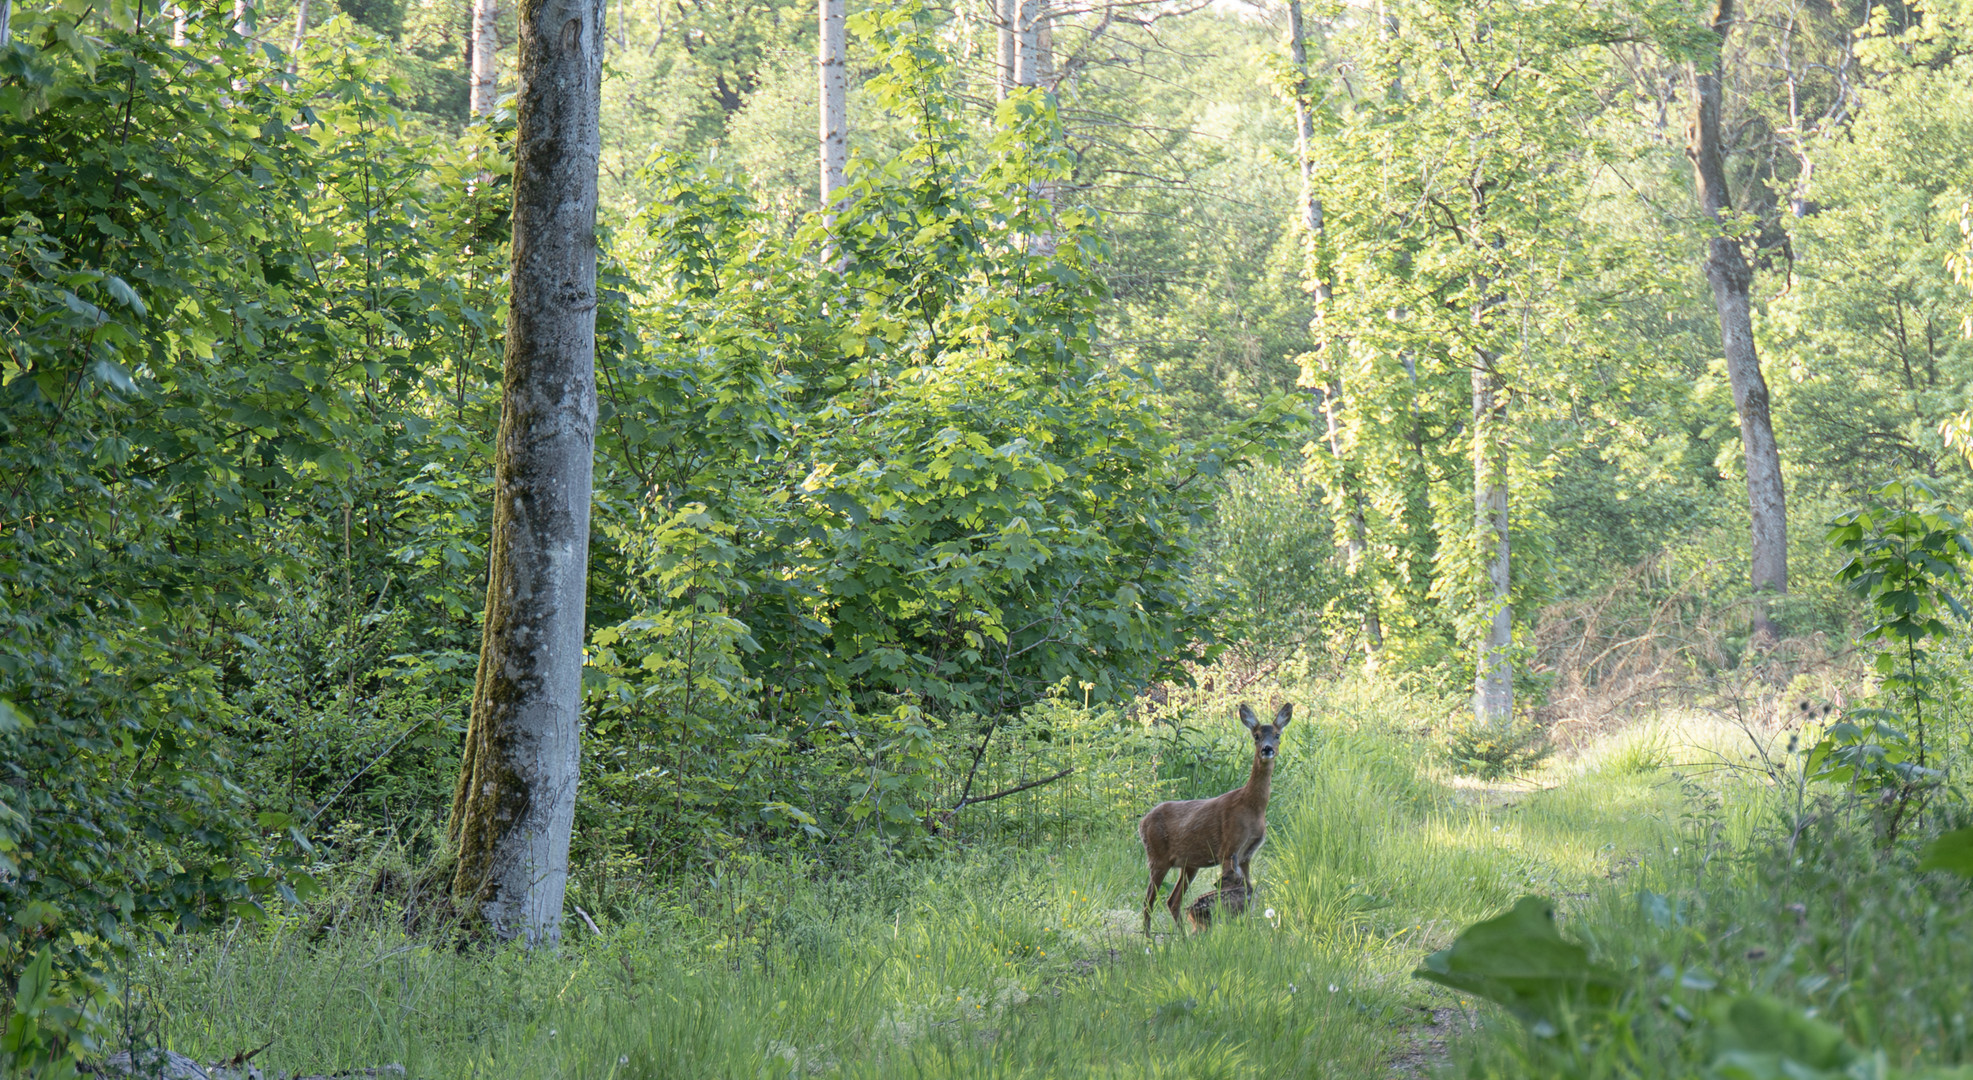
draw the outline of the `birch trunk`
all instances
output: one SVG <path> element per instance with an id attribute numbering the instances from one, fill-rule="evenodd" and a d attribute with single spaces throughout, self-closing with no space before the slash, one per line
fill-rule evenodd
<path id="1" fill-rule="evenodd" d="M 1015 30 L 1013 83 L 1018 87 L 1042 87 L 1051 65 L 1048 50 L 1051 36 L 1045 30 L 1049 16 L 1046 0 L 1010 0 L 1011 10 L 1018 13 Z M 1027 237 L 1029 253 L 1051 257 L 1056 249 L 1056 240 L 1051 230 L 1042 230 Z M 1037 180 L 1031 186 L 1031 194 L 1052 209 L 1056 195 L 1053 184 Z"/>
<path id="2" fill-rule="evenodd" d="M 469 113 L 473 118 L 492 113 L 497 106 L 498 0 L 473 0 L 473 22 L 469 46 L 469 62 L 470 80 Z"/>
<path id="3" fill-rule="evenodd" d="M 1016 62 L 1016 28 L 1020 18 L 1022 0 L 990 0 L 996 16 L 997 40 L 996 100 L 1005 100 L 1013 85 L 1013 75 Z"/>
<path id="4" fill-rule="evenodd" d="M 235 33 L 243 37 L 251 39 L 252 35 L 251 18 L 253 11 L 252 0 L 235 0 L 233 8 L 233 21 L 232 26 Z"/>
<path id="5" fill-rule="evenodd" d="M 1511 671 L 1512 615 L 1509 600 L 1510 581 L 1509 510 L 1506 465 L 1501 435 L 1506 423 L 1506 402 L 1493 357 L 1483 350 L 1472 373 L 1474 489 L 1476 533 L 1486 567 L 1487 584 L 1481 594 L 1480 613 L 1487 627 L 1477 661 L 1474 708 L 1477 725 L 1505 729 L 1514 715 Z"/>
<path id="6" fill-rule="evenodd" d="M 1708 238 L 1705 270 L 1713 294 L 1721 331 L 1722 346 L 1741 432 L 1750 509 L 1751 549 L 1751 582 L 1757 595 L 1753 626 L 1756 638 L 1771 642 L 1780 634 L 1765 601 L 1788 592 L 1785 488 L 1770 413 L 1769 393 L 1756 350 L 1751 324 L 1752 270 L 1737 238 L 1721 234 Z M 1694 100 L 1686 150 L 1693 163 L 1696 195 L 1702 211 L 1723 234 L 1732 208 L 1724 170 L 1721 131 L 1722 89 L 1726 42 L 1734 21 L 1733 0 L 1719 0 L 1712 28 L 1721 50 L 1709 71 L 1693 66 Z"/>
<path id="7" fill-rule="evenodd" d="M 11 40 L 10 22 L 11 12 L 11 0 L 0 0 L 0 46 L 6 46 Z"/>
<path id="8" fill-rule="evenodd" d="M 295 27 L 286 69 L 289 74 L 296 74 L 299 69 L 299 54 L 305 43 L 310 13 L 310 0 L 297 0 Z"/>
<path id="9" fill-rule="evenodd" d="M 180 4 L 173 4 L 172 9 L 173 24 L 172 43 L 175 47 L 184 48 L 188 43 L 188 14 L 186 8 Z"/>
<path id="10" fill-rule="evenodd" d="M 1013 51 L 1012 84 L 1017 87 L 1033 87 L 1042 85 L 1044 74 L 1042 65 L 1043 55 L 1042 27 L 1047 17 L 1046 0 L 1009 0 L 1009 11 L 1013 18 Z"/>
<path id="11" fill-rule="evenodd" d="M 494 513 L 482 654 L 449 832 L 459 856 L 452 888 L 456 904 L 481 916 L 497 936 L 551 944 L 559 940 L 578 772 L 586 574 L 595 423 L 596 216 L 601 67 L 606 13 L 604 0 L 533 0 L 521 9 L 510 304 L 495 473 Z"/>
<path id="12" fill-rule="evenodd" d="M 1303 13 L 1300 0 L 1288 0 L 1289 42 L 1294 80 L 1293 91 L 1301 181 L 1299 215 L 1303 228 L 1307 231 L 1315 267 L 1314 279 L 1316 347 L 1325 356 L 1330 345 L 1326 316 L 1332 296 L 1332 286 L 1323 256 L 1325 231 L 1322 202 L 1316 197 L 1312 144 L 1314 136 Z M 1339 412 L 1343 391 L 1340 380 L 1331 378 L 1325 388 L 1326 435 L 1332 457 L 1337 458 L 1337 475 L 1349 518 L 1345 546 L 1348 568 L 1352 574 L 1360 573 L 1367 548 L 1366 503 L 1361 489 L 1351 481 L 1341 455 Z M 1363 619 L 1366 659 L 1372 660 L 1382 643 L 1381 622 L 1373 598 L 1367 598 Z"/>
<path id="13" fill-rule="evenodd" d="M 846 153 L 846 94 L 847 84 L 844 23 L 845 7 L 844 0 L 819 0 L 820 171 L 820 201 L 822 210 L 832 221 L 838 192 L 845 185 Z"/>

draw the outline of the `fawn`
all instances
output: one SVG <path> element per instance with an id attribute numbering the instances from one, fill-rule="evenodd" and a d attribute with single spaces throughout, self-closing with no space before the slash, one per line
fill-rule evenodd
<path id="1" fill-rule="evenodd" d="M 1215 910 L 1223 911 L 1229 917 L 1243 912 L 1250 892 L 1243 880 L 1223 878 L 1219 888 L 1198 897 L 1186 910 L 1189 921 L 1194 931 L 1209 929 Z"/>
<path id="2" fill-rule="evenodd" d="M 1170 870 L 1178 868 L 1180 875 L 1166 904 L 1180 931 L 1184 933 L 1183 896 L 1197 870 L 1216 863 L 1221 866 L 1221 901 L 1234 911 L 1228 889 L 1238 889 L 1241 907 L 1254 887 L 1249 864 L 1265 837 L 1265 812 L 1270 793 L 1271 775 L 1281 733 L 1291 720 L 1292 704 L 1283 704 L 1271 724 L 1261 724 L 1249 706 L 1242 703 L 1237 713 L 1254 738 L 1255 752 L 1247 784 L 1211 799 L 1160 802 L 1141 819 L 1137 829 L 1148 859 L 1150 879 L 1143 908 L 1143 928 L 1148 937 L 1151 932 L 1151 913 L 1161 885 Z"/>

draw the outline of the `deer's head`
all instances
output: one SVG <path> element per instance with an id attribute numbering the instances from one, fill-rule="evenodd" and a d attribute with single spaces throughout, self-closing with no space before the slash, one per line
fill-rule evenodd
<path id="1" fill-rule="evenodd" d="M 1271 723 L 1262 725 L 1249 705 L 1242 703 L 1238 710 L 1239 719 L 1249 730 L 1255 741 L 1257 753 L 1263 761 L 1272 761 L 1278 751 L 1280 734 L 1290 722 L 1292 714 L 1292 703 L 1282 705 Z"/>

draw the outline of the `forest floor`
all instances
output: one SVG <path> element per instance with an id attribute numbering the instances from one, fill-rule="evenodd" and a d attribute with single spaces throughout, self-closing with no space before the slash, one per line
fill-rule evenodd
<path id="1" fill-rule="evenodd" d="M 1614 734 L 1517 782 L 1478 784 L 1447 777 L 1399 726 L 1316 717 L 1290 729 L 1277 771 L 1267 842 L 1255 864 L 1261 894 L 1246 915 L 1193 937 L 1178 936 L 1161 906 L 1152 941 L 1140 932 L 1144 861 L 1128 820 L 1059 850 L 968 849 L 925 860 L 874 860 L 857 874 L 828 879 L 768 862 L 737 863 L 715 891 L 717 910 L 653 905 L 646 914 L 576 931 L 556 955 L 457 953 L 380 922 L 311 939 L 303 922 L 181 941 L 135 976 L 125 1035 L 214 1061 L 267 1044 L 255 1062 L 273 1074 L 401 1064 L 409 1077 L 1101 1077 L 1426 1076 L 1492 1013 L 1409 975 L 1425 955 L 1526 893 L 1556 897 L 1563 913 L 1596 890 L 1622 890 L 1637 867 L 1676 852 L 1697 773 L 1729 735 L 1687 723 Z"/>

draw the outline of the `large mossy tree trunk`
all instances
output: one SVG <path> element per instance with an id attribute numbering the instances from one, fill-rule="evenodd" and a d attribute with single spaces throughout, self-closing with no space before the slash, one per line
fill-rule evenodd
<path id="1" fill-rule="evenodd" d="M 515 150 L 510 312 L 507 330 L 502 413 L 496 451 L 493 525 L 482 652 L 450 831 L 458 859 L 452 886 L 455 904 L 483 918 L 496 937 L 552 944 L 559 939 L 578 774 L 585 593 L 595 423 L 596 211 L 604 0 L 526 0 L 520 11 L 518 127 Z"/>
<path id="2" fill-rule="evenodd" d="M 1772 642 L 1779 634 L 1765 599 L 1788 592 L 1785 488 L 1770 413 L 1770 395 L 1757 355 L 1751 323 L 1751 291 L 1753 274 L 1732 221 L 1732 203 L 1726 181 L 1721 131 L 1726 45 L 1735 18 L 1733 0 L 1718 0 L 1712 26 L 1720 51 L 1710 67 L 1692 66 L 1693 111 L 1688 130 L 1688 155 L 1693 162 L 1696 198 L 1715 231 L 1708 240 L 1705 270 L 1713 294 L 1721 332 L 1723 353 L 1739 420 L 1750 508 L 1751 542 L 1751 583 L 1757 595 L 1754 628 L 1756 638 Z"/>

